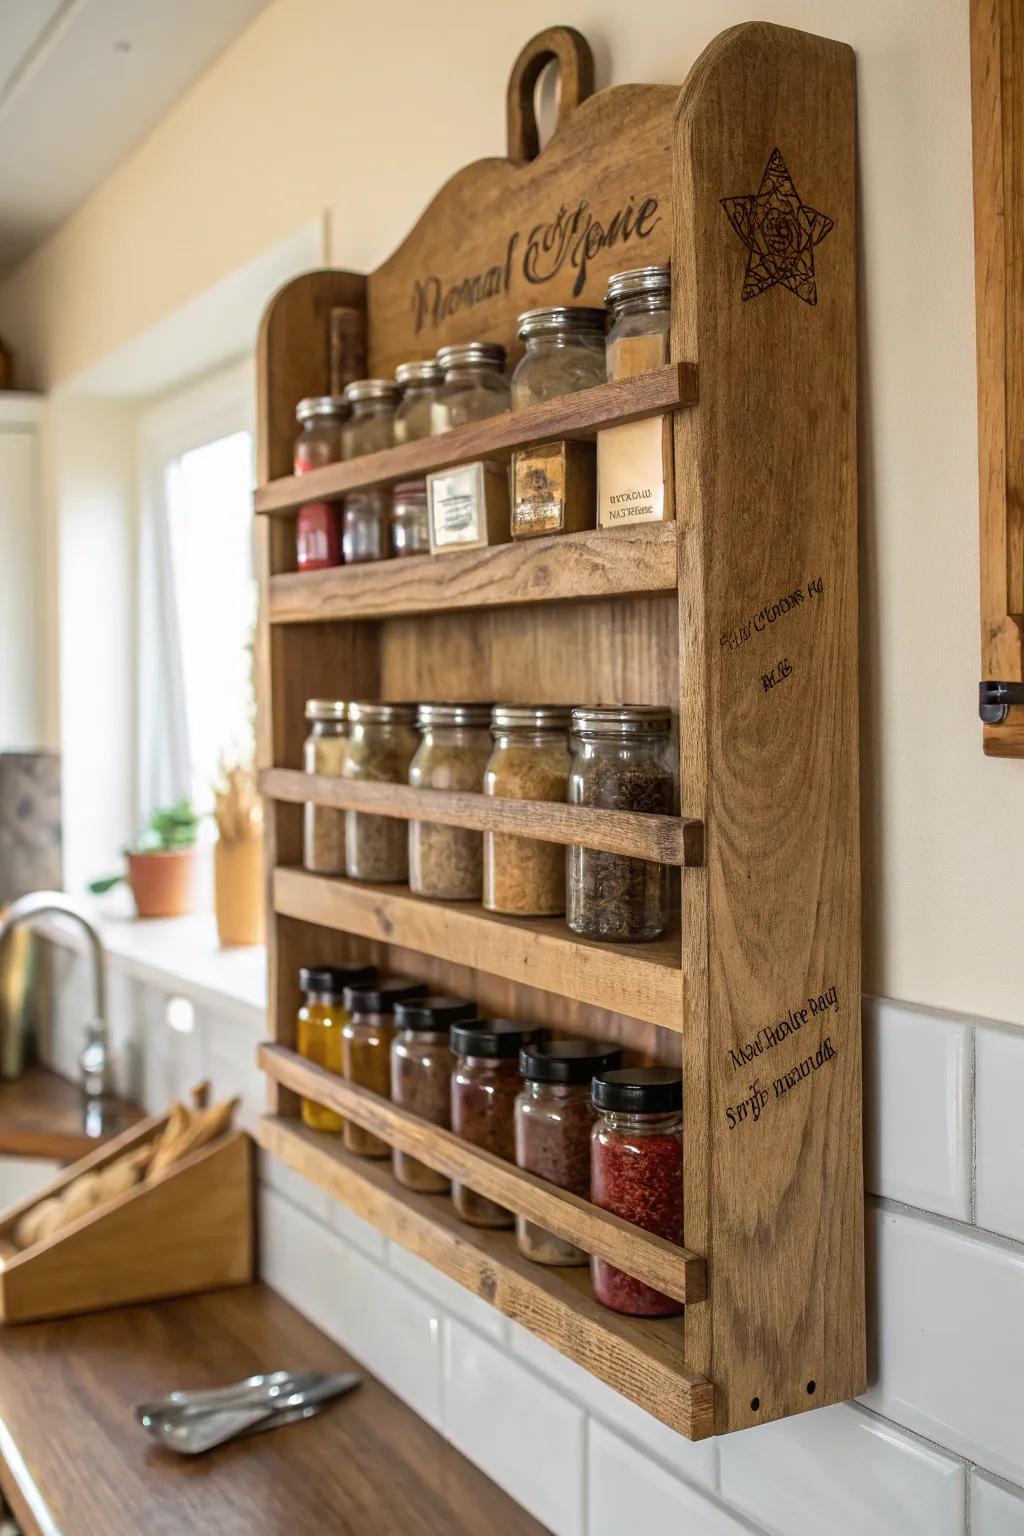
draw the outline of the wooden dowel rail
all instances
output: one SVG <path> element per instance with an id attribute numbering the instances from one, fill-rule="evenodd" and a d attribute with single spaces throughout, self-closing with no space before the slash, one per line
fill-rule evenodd
<path id="1" fill-rule="evenodd" d="M 703 1259 L 513 1165 L 361 1087 L 348 1082 L 282 1046 L 264 1042 L 259 1049 L 259 1065 L 275 1082 L 340 1114 L 442 1174 L 466 1184 L 477 1193 L 611 1263 L 659 1291 L 689 1305 L 706 1297 L 705 1267 Z"/>
<path id="2" fill-rule="evenodd" d="M 483 458 L 507 460 L 515 449 L 550 440 L 592 438 L 601 427 L 623 424 L 672 411 L 696 402 L 697 372 L 694 363 L 671 364 L 628 379 L 605 383 L 573 394 L 456 428 L 452 431 L 324 467 L 299 476 L 282 477 L 257 488 L 253 499 L 257 514 L 290 514 L 310 500 L 332 499 L 357 491 L 419 477 L 451 466 Z"/>
<path id="3" fill-rule="evenodd" d="M 260 791 L 269 798 L 290 803 L 313 803 L 334 808 L 360 810 L 407 820 L 422 820 L 473 830 L 518 834 L 565 845 L 574 844 L 670 865 L 692 866 L 702 861 L 703 823 L 686 818 L 595 809 L 552 802 L 492 798 L 479 793 L 421 789 L 403 785 L 351 781 L 276 767 L 260 773 Z"/>

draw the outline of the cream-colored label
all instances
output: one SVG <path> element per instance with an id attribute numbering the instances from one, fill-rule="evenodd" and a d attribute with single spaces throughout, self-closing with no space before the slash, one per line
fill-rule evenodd
<path id="1" fill-rule="evenodd" d="M 484 512 L 484 489 L 482 464 L 474 464 L 427 477 L 430 508 L 430 541 L 432 549 L 481 543 Z"/>
<path id="2" fill-rule="evenodd" d="M 565 462 L 560 445 L 553 444 L 515 454 L 513 462 L 515 496 L 512 525 L 513 537 L 536 533 L 559 531 L 563 527 L 565 508 Z"/>
<path id="3" fill-rule="evenodd" d="M 663 520 L 672 515 L 671 503 L 666 508 L 665 462 L 667 423 L 665 418 L 657 417 L 600 431 L 597 443 L 598 525 L 604 527 Z"/>

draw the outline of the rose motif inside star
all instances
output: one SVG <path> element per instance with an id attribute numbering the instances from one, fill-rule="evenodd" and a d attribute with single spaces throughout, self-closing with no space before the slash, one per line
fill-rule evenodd
<path id="1" fill-rule="evenodd" d="M 802 202 L 779 149 L 774 148 L 756 194 L 721 199 L 721 203 L 733 228 L 749 251 L 742 295 L 744 302 L 777 285 L 783 286 L 809 305 L 818 303 L 814 264 L 814 247 L 825 239 L 834 226 L 833 219 Z"/>

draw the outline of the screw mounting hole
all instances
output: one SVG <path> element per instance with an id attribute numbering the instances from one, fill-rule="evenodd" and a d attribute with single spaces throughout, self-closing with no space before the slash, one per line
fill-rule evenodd
<path id="1" fill-rule="evenodd" d="M 752 1411 L 757 1412 L 760 1407 L 760 1400 L 758 1396 L 754 1396 L 751 1401 L 751 1407 Z"/>
<path id="2" fill-rule="evenodd" d="M 813 1379 L 807 1382 L 806 1389 L 808 1395 L 814 1395 L 816 1388 L 816 1383 Z"/>

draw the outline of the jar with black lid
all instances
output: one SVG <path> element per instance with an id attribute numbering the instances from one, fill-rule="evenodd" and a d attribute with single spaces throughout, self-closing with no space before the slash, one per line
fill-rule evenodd
<path id="1" fill-rule="evenodd" d="M 432 432 L 437 433 L 493 416 L 509 409 L 511 401 L 509 380 L 504 372 L 506 355 L 504 347 L 495 343 L 475 341 L 439 348 L 436 360 L 444 372 L 444 381 L 432 406 Z"/>
<path id="2" fill-rule="evenodd" d="M 671 747 L 671 711 L 656 706 L 618 706 L 573 709 L 571 729 L 573 757 L 568 789 L 569 804 L 638 813 L 671 815 L 675 799 L 675 780 Z M 568 846 L 566 919 L 572 931 L 587 938 L 625 943 L 654 940 L 666 931 L 669 912 L 668 866 L 621 854 L 572 845 Z"/>
<path id="3" fill-rule="evenodd" d="M 518 409 L 562 396 L 603 383 L 606 377 L 605 341 L 606 311 L 594 308 L 560 306 L 531 310 L 517 317 L 517 334 L 527 348 L 511 377 L 512 408 Z"/>
<path id="4" fill-rule="evenodd" d="M 520 1051 L 519 1065 L 524 1084 L 515 1104 L 516 1165 L 587 1200 L 590 1196 L 591 1132 L 598 1114 L 592 1103 L 592 1083 L 595 1076 L 620 1066 L 622 1050 L 604 1043 L 585 1039 L 555 1039 L 531 1045 Z M 516 1221 L 517 1245 L 523 1256 L 537 1263 L 559 1265 L 586 1265 L 590 1260 L 585 1250 L 517 1214 Z"/>
<path id="5" fill-rule="evenodd" d="M 683 1246 L 682 1087 L 680 1073 L 666 1067 L 631 1068 L 608 1071 L 593 1081 L 593 1101 L 599 1116 L 592 1133 L 591 1196 L 594 1204 L 677 1245 Z M 683 1312 L 682 1304 L 595 1255 L 590 1262 L 595 1299 L 612 1310 L 636 1317 L 663 1317 Z"/>
<path id="6" fill-rule="evenodd" d="M 403 362 L 395 369 L 395 380 L 402 390 L 402 398 L 395 412 L 394 429 L 394 442 L 399 444 L 429 437 L 433 431 L 433 403 L 437 399 L 444 380 L 444 370 L 436 359 Z"/>
<path id="7" fill-rule="evenodd" d="M 370 983 L 353 985 L 345 989 L 343 999 L 348 1016 L 342 1031 L 342 1065 L 345 1080 L 370 1090 L 386 1099 L 390 1097 L 390 1051 L 395 1032 L 394 1013 L 398 1003 L 427 995 L 428 989 L 423 983 L 411 983 L 402 978 L 391 978 Z M 345 1148 L 366 1157 L 387 1158 L 391 1152 L 390 1145 L 347 1118 L 343 1132 Z"/>
<path id="8" fill-rule="evenodd" d="M 426 996 L 399 1002 L 394 1011 L 395 1036 L 391 1048 L 391 1095 L 393 1102 L 435 1125 L 449 1130 L 451 1123 L 451 1079 L 455 1059 L 450 1047 L 451 1025 L 476 1018 L 477 1009 L 474 1003 L 446 997 Z M 397 1147 L 392 1149 L 392 1165 L 395 1178 L 404 1186 L 421 1192 L 446 1193 L 450 1187 L 449 1179 Z"/>
<path id="9" fill-rule="evenodd" d="M 519 1052 L 544 1032 L 523 1022 L 505 1019 L 489 1019 L 454 1026 L 451 1031 L 451 1048 L 458 1060 L 451 1081 L 451 1112 L 453 1133 L 509 1162 L 515 1162 L 514 1114 L 516 1097 L 520 1089 Z M 511 1228 L 514 1224 L 514 1214 L 459 1181 L 452 1180 L 452 1201 L 459 1216 L 471 1225 L 490 1228 Z"/>
<path id="10" fill-rule="evenodd" d="M 377 971 L 373 965 L 301 967 L 299 973 L 299 985 L 306 998 L 297 1015 L 297 1049 L 301 1057 L 339 1076 L 343 1076 L 342 1032 L 348 1017 L 344 1004 L 344 990 L 348 986 L 376 981 Z M 338 1134 L 343 1130 L 343 1116 L 304 1097 L 300 1103 L 303 1122 L 314 1130 Z"/>

